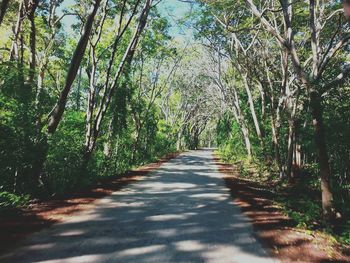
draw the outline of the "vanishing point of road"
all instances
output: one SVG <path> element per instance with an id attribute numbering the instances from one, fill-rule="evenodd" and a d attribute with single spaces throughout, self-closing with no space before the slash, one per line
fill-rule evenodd
<path id="1" fill-rule="evenodd" d="M 155 262 L 165 263 L 170 262 L 217 262 L 230 263 L 238 262 L 247 263 L 276 262 L 263 248 L 255 234 L 249 219 L 242 215 L 239 207 L 235 206 L 213 159 L 211 150 L 199 150 L 187 152 L 168 162 L 141 180 L 128 186 L 97 202 L 95 208 L 77 214 L 64 222 L 56 224 L 49 228 L 34 234 L 24 240 L 18 249 L 1 257 L 0 262 L 19 263 L 35 262 L 48 263 L 87 263 L 118 262 L 122 263 Z"/>

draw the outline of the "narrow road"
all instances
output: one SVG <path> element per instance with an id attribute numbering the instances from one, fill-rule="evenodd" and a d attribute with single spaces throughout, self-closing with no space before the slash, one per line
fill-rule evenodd
<path id="1" fill-rule="evenodd" d="M 228 190 L 224 185 L 222 177 L 212 159 L 212 152 L 208 150 L 201 150 L 188 152 L 166 163 L 141 181 L 130 185 L 106 198 L 100 200 L 94 209 L 76 215 L 64 222 L 30 236 L 19 249 L 0 258 L 0 262 L 39 262 L 52 263 L 75 262 L 93 263 L 108 262 L 134 263 L 143 262 L 242 262 L 246 263 L 277 262 L 268 256 L 255 236 L 251 225 L 246 217 L 242 215 L 239 208 L 232 204 Z"/>

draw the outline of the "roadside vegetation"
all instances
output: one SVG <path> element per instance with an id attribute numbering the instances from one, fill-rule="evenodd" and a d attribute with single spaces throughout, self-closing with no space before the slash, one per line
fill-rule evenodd
<path id="1" fill-rule="evenodd" d="M 239 167 L 242 176 L 262 183 L 276 193 L 276 200 L 290 217 L 301 227 L 312 230 L 321 229 L 334 234 L 344 242 L 349 243 L 350 215 L 349 205 L 350 201 L 349 151 L 350 147 L 349 119 L 350 93 L 347 77 L 349 73 L 348 59 L 349 27 L 342 10 L 342 3 L 338 2 L 327 4 L 320 1 L 311 1 L 293 4 L 289 1 L 269 1 L 262 3 L 248 0 L 236 2 L 228 8 L 225 1 L 208 1 L 198 26 L 212 45 L 213 52 L 222 66 L 217 68 L 216 80 L 228 109 L 221 117 L 217 127 L 217 135 L 220 155 L 225 161 L 233 163 Z M 208 16 L 212 22 L 208 25 Z"/>
<path id="2" fill-rule="evenodd" d="M 85 187 L 106 176 L 113 176 L 134 167 L 154 160 L 168 153 L 176 150 L 176 136 L 178 125 L 165 118 L 162 110 L 171 112 L 168 106 L 159 104 L 170 92 L 168 87 L 174 74 L 178 60 L 176 56 L 177 44 L 169 37 L 167 21 L 152 6 L 152 1 L 77 1 L 71 6 L 64 5 L 64 1 L 12 1 L 1 12 L 5 15 L 1 22 L 0 113 L 0 140 L 1 208 L 22 205 L 30 197 L 45 197 L 64 194 Z M 68 32 L 63 20 L 67 17 L 74 21 L 73 32 Z"/>

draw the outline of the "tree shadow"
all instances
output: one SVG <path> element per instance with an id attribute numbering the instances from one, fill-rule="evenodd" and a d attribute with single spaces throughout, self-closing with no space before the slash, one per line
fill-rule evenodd
<path id="1" fill-rule="evenodd" d="M 315 235 L 311 235 L 295 228 L 296 223 L 282 213 L 281 208 L 277 206 L 273 203 L 274 193 L 264 186 L 258 183 L 239 178 L 239 171 L 231 165 L 222 163 L 216 158 L 214 160 L 223 174 L 226 174 L 225 181 L 226 185 L 230 190 L 231 195 L 235 203 L 241 207 L 242 212 L 250 218 L 262 241 L 265 247 L 269 248 L 272 253 L 284 262 L 294 262 L 302 260 L 304 262 L 349 262 L 349 254 L 345 251 L 341 251 L 341 247 L 329 247 L 326 240 Z"/>
<path id="2" fill-rule="evenodd" d="M 56 224 L 52 227 L 35 234 L 22 243 L 20 248 L 0 258 L 5 262 L 31 262 L 35 261 L 70 262 L 225 262 L 273 262 L 258 241 L 251 225 L 247 217 L 242 215 L 239 208 L 232 204 L 230 195 L 215 165 L 212 165 L 211 152 L 205 151 L 187 153 L 170 161 L 140 181 L 126 187 L 99 201 L 94 209 L 80 213 L 63 223 Z"/>
<path id="3" fill-rule="evenodd" d="M 120 190 L 129 184 L 137 181 L 159 167 L 163 163 L 175 157 L 180 153 L 172 153 L 165 156 L 156 162 L 144 166 L 137 169 L 131 170 L 121 174 L 101 179 L 94 185 L 76 192 L 57 197 L 52 197 L 48 199 L 42 199 L 34 201 L 28 206 L 21 209 L 12 210 L 1 214 L 0 221 L 0 255 L 12 249 L 18 245 L 16 244 L 30 234 L 37 232 L 61 221 L 65 218 L 76 213 L 83 211 L 92 207 L 93 202 L 109 195 L 116 191 Z"/>

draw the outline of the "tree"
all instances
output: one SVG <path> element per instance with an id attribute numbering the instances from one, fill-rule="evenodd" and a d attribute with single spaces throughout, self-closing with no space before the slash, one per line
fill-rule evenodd
<path id="1" fill-rule="evenodd" d="M 77 44 L 76 48 L 74 52 L 71 60 L 69 69 L 67 73 L 65 84 L 55 105 L 49 116 L 48 126 L 47 130 L 50 135 L 55 132 L 62 118 L 65 108 L 70 90 L 75 79 L 86 49 L 91 32 L 93 25 L 94 19 L 96 15 L 102 0 L 95 0 L 88 13 L 85 24 L 83 32 Z"/>
<path id="2" fill-rule="evenodd" d="M 342 28 L 342 23 L 336 26 L 337 33 L 333 35 L 331 43 L 321 38 L 321 33 L 332 28 L 326 22 L 337 14 L 336 13 L 340 12 L 336 4 L 332 5 L 327 11 L 325 4 L 318 1 L 310 0 L 306 7 L 309 9 L 309 29 L 304 31 L 310 35 L 311 57 L 312 63 L 308 66 L 304 66 L 300 60 L 300 51 L 297 50 L 295 39 L 295 35 L 297 31 L 293 26 L 293 22 L 296 18 L 293 15 L 293 7 L 296 5 L 288 1 L 280 1 L 280 7 L 283 14 L 284 30 L 283 35 L 279 32 L 272 25 L 259 10 L 252 0 L 246 0 L 246 2 L 253 13 L 264 27 L 268 31 L 277 39 L 283 49 L 286 49 L 291 59 L 295 72 L 309 95 L 310 105 L 315 133 L 315 141 L 317 148 L 319 160 L 321 184 L 322 190 L 322 202 L 324 217 L 329 220 L 334 217 L 335 211 L 333 204 L 333 194 L 331 188 L 331 173 L 325 135 L 322 100 L 322 94 L 328 90 L 344 82 L 350 73 L 348 65 L 338 71 L 334 77 L 330 79 L 327 71 L 333 71 L 330 62 L 343 47 L 349 43 L 350 39 L 349 33 L 346 30 L 344 35 L 340 34 L 338 30 Z M 333 77 L 335 72 L 332 72 Z"/>

